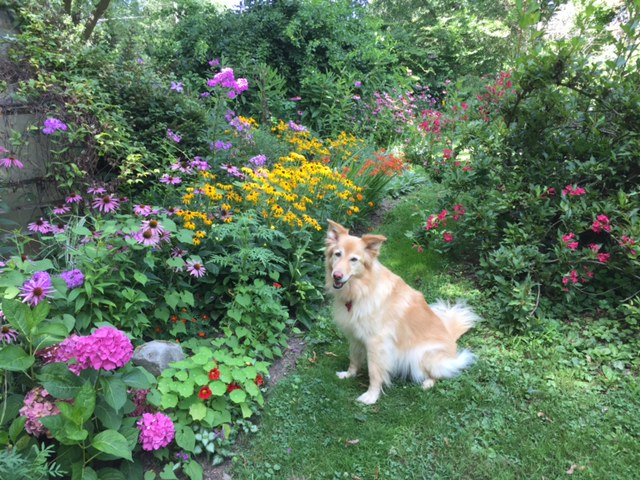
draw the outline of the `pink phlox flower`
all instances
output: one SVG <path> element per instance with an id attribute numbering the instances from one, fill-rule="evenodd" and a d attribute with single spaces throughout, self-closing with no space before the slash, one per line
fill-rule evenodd
<path id="1" fill-rule="evenodd" d="M 563 190 L 563 194 L 567 195 L 576 196 L 580 196 L 586 194 L 586 190 L 584 188 L 580 187 L 575 187 L 572 185 L 567 185 Z"/>
<path id="2" fill-rule="evenodd" d="M 453 241 L 454 237 L 453 236 L 450 232 L 444 232 L 443 235 L 443 240 L 448 243 Z"/>
<path id="3" fill-rule="evenodd" d="M 246 177 L 245 176 L 240 170 L 237 166 L 235 166 L 227 164 L 221 164 L 220 168 L 228 173 L 232 176 L 238 178 L 243 179 Z"/>
<path id="4" fill-rule="evenodd" d="M 562 240 L 566 243 L 570 241 L 574 238 L 575 238 L 575 234 L 571 232 L 562 236 Z"/>
<path id="5" fill-rule="evenodd" d="M 579 278 L 578 273 L 576 270 L 572 270 L 567 277 L 567 275 L 563 276 L 562 282 L 565 286 L 566 285 L 570 282 L 574 284 L 578 283 L 579 282 Z"/>
<path id="6" fill-rule="evenodd" d="M 567 247 L 570 249 L 575 251 L 579 246 L 579 242 L 569 242 L 568 244 L 567 242 Z"/>
<path id="7" fill-rule="evenodd" d="M 597 256 L 599 262 L 604 264 L 608 262 L 610 258 L 610 254 L 608 253 L 598 253 Z"/>
<path id="8" fill-rule="evenodd" d="M 159 412 L 155 413 L 143 413 L 141 418 L 136 424 L 140 432 L 139 440 L 142 445 L 142 449 L 146 451 L 154 451 L 165 447 L 171 443 L 175 436 L 175 427 L 170 417 L 163 413 Z"/>
<path id="9" fill-rule="evenodd" d="M 453 150 L 449 149 L 444 149 L 443 152 L 443 157 L 446 159 L 451 159 L 453 154 Z"/>
<path id="10" fill-rule="evenodd" d="M 42 131 L 43 134 L 48 135 L 55 133 L 57 131 L 67 131 L 68 128 L 66 124 L 58 119 L 50 117 L 44 121 L 44 127 Z"/>
<path id="11" fill-rule="evenodd" d="M 434 215 L 432 215 L 428 217 L 425 229 L 428 231 L 433 229 L 438 228 L 439 225 L 437 217 Z"/>
<path id="12" fill-rule="evenodd" d="M 460 219 L 461 217 L 465 215 L 466 211 L 463 205 L 461 204 L 456 204 L 458 205 L 454 205 L 454 209 L 455 215 L 454 213 L 453 219 L 456 221 Z"/>
<path id="13" fill-rule="evenodd" d="M 40 218 L 34 222 L 28 224 L 27 228 L 30 231 L 43 234 L 47 234 L 52 232 L 52 228 L 50 223 L 42 218 Z"/>
<path id="14" fill-rule="evenodd" d="M 11 168 L 22 169 L 24 168 L 24 164 L 19 160 L 12 156 L 8 156 L 10 157 L 2 158 L 0 160 L 0 166 L 9 169 Z"/>
<path id="15" fill-rule="evenodd" d="M 589 246 L 590 249 L 594 252 L 598 252 L 600 250 L 601 246 L 602 245 L 591 243 Z"/>
<path id="16" fill-rule="evenodd" d="M 202 277 L 206 274 L 206 270 L 200 261 L 192 259 L 186 261 L 186 266 L 187 272 L 192 276 L 198 278 Z"/>
<path id="17" fill-rule="evenodd" d="M 258 155 L 253 157 L 249 159 L 249 163 L 256 167 L 260 167 L 264 166 L 267 162 L 267 158 L 264 154 L 260 154 Z"/>
<path id="18" fill-rule="evenodd" d="M 202 159 L 200 156 L 196 156 L 191 160 L 190 164 L 193 169 L 201 171 L 205 171 L 210 169 L 211 167 L 207 161 Z"/>
<path id="19" fill-rule="evenodd" d="M 220 65 L 220 60 L 216 58 L 213 59 L 208 62 L 208 63 L 210 67 L 216 67 Z"/>
<path id="20" fill-rule="evenodd" d="M 446 209 L 443 209 L 438 215 L 438 220 L 442 222 L 444 222 L 446 219 L 448 213 Z"/>
<path id="21" fill-rule="evenodd" d="M 303 132 L 307 131 L 307 128 L 301 125 L 299 125 L 292 121 L 291 120 L 288 124 L 288 126 L 292 131 L 297 132 Z"/>
<path id="22" fill-rule="evenodd" d="M 84 275 L 81 270 L 77 269 L 74 269 L 60 273 L 60 277 L 64 280 L 70 290 L 71 289 L 77 288 L 83 285 L 85 279 Z"/>
<path id="23" fill-rule="evenodd" d="M 228 150 L 232 148 L 232 143 L 219 140 L 211 144 L 211 149 L 214 150 Z"/>

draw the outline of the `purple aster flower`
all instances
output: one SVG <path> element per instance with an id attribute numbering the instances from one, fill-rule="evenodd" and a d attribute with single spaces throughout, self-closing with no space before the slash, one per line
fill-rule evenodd
<path id="1" fill-rule="evenodd" d="M 30 231 L 38 233 L 45 234 L 51 233 L 52 229 L 51 224 L 47 221 L 42 218 L 40 218 L 34 222 L 28 224 L 27 228 Z"/>
<path id="2" fill-rule="evenodd" d="M 174 185 L 181 184 L 183 180 L 179 177 L 175 177 L 168 174 L 163 174 L 160 179 L 160 183 L 163 183 L 169 185 Z"/>
<path id="3" fill-rule="evenodd" d="M 52 117 L 48 117 L 44 122 L 44 127 L 42 130 L 43 134 L 49 135 L 54 133 L 57 131 L 67 131 L 68 128 L 66 124 L 58 119 Z"/>
<path id="4" fill-rule="evenodd" d="M 208 162 L 204 160 L 200 157 L 199 156 L 195 156 L 193 160 L 190 163 L 191 167 L 197 170 L 204 171 L 208 170 L 211 168 Z"/>
<path id="5" fill-rule="evenodd" d="M 70 212 L 71 208 L 69 206 L 63 205 L 58 205 L 53 209 L 53 213 L 56 215 L 63 215 Z"/>
<path id="6" fill-rule="evenodd" d="M 24 164 L 19 160 L 12 156 L 8 156 L 10 157 L 2 158 L 0 160 L 0 166 L 9 169 L 11 168 L 22 169 L 24 168 Z"/>
<path id="7" fill-rule="evenodd" d="M 267 157 L 265 155 L 261 154 L 248 159 L 250 160 L 248 161 L 256 167 L 260 167 L 265 165 L 267 161 Z"/>
<path id="8" fill-rule="evenodd" d="M 85 277 L 83 273 L 78 269 L 74 269 L 69 271 L 65 271 L 60 274 L 60 276 L 66 283 L 68 288 L 71 289 L 77 288 L 83 285 Z"/>
<path id="9" fill-rule="evenodd" d="M 227 110 L 226 114 L 225 115 L 225 119 L 228 123 L 229 122 L 236 116 L 235 112 L 231 110 Z"/>
<path id="10" fill-rule="evenodd" d="M 216 58 L 209 61 L 208 64 L 212 67 L 216 67 L 220 65 L 220 60 Z"/>
<path id="11" fill-rule="evenodd" d="M 103 195 L 105 196 L 95 198 L 93 201 L 92 206 L 100 211 L 104 213 L 109 213 L 115 211 L 119 208 L 119 200 L 117 197 L 110 195 Z"/>
<path id="12" fill-rule="evenodd" d="M 136 424 L 140 431 L 139 441 L 142 445 L 142 449 L 146 451 L 154 451 L 167 446 L 172 442 L 175 436 L 175 427 L 170 417 L 163 413 L 159 412 L 155 413 L 144 413 L 140 419 Z"/>
<path id="13" fill-rule="evenodd" d="M 186 268 L 188 273 L 192 276 L 198 278 L 202 277 L 206 274 L 206 270 L 204 266 L 198 261 L 194 260 L 188 260 L 186 263 Z"/>
<path id="14" fill-rule="evenodd" d="M 183 82 L 179 82 L 171 81 L 171 85 L 170 90 L 175 91 L 179 93 L 183 92 L 183 88 L 184 86 Z"/>
<path id="15" fill-rule="evenodd" d="M 358 80 L 354 82 L 354 87 L 357 88 L 361 88 L 362 84 L 362 82 Z"/>
<path id="16" fill-rule="evenodd" d="M 84 199 L 80 195 L 73 192 L 66 198 L 66 203 L 68 204 L 79 203 Z"/>
<path id="17" fill-rule="evenodd" d="M 179 143 L 182 139 L 183 138 L 179 135 L 175 133 L 170 129 L 167 129 L 167 136 L 168 138 L 176 143 Z"/>
<path id="18" fill-rule="evenodd" d="M 45 272 L 36 272 L 31 279 L 27 281 L 23 284 L 20 296 L 23 297 L 22 303 L 28 303 L 32 306 L 35 306 L 48 297 L 55 291 L 52 286 L 50 275 Z"/>
<path id="19" fill-rule="evenodd" d="M 307 131 L 307 128 L 301 125 L 299 125 L 295 123 L 292 121 L 291 120 L 288 124 L 289 127 L 292 131 L 297 132 L 303 132 Z"/>
<path id="20" fill-rule="evenodd" d="M 213 148 L 216 150 L 228 150 L 232 148 L 232 143 L 219 140 L 213 143 Z"/>
<path id="21" fill-rule="evenodd" d="M 140 57 L 139 57 L 136 59 L 136 63 L 141 65 L 144 64 L 144 59 Z"/>
<path id="22" fill-rule="evenodd" d="M 216 74 L 213 78 L 207 81 L 207 87 L 213 88 L 219 85 L 225 88 L 234 88 L 236 82 L 234 74 L 233 69 L 229 68 L 223 68 L 220 72 Z"/>

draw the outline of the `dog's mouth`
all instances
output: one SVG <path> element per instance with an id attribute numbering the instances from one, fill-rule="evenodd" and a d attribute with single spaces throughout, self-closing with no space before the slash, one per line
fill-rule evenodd
<path id="1" fill-rule="evenodd" d="M 347 282 L 347 280 L 341 281 L 343 280 L 335 280 L 334 278 L 333 283 L 333 288 L 337 290 L 341 289 Z"/>

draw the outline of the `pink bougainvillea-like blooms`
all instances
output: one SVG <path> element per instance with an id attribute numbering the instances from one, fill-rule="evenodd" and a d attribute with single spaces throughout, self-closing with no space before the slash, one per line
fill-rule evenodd
<path id="1" fill-rule="evenodd" d="M 24 399 L 24 405 L 19 411 L 19 415 L 27 418 L 24 428 L 27 433 L 35 437 L 39 437 L 44 434 L 51 439 L 51 433 L 44 427 L 39 418 L 50 416 L 60 415 L 60 411 L 53 401 L 54 400 L 43 387 L 38 386 L 27 393 Z"/>
<path id="2" fill-rule="evenodd" d="M 138 428 L 140 432 L 139 440 L 142 445 L 142 449 L 146 451 L 154 451 L 165 447 L 171 443 L 175 436 L 175 427 L 170 417 L 163 413 L 159 412 L 155 413 L 144 413 L 137 423 Z"/>

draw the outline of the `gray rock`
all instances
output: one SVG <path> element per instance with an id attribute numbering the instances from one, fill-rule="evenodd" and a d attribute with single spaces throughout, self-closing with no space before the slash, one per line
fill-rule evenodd
<path id="1" fill-rule="evenodd" d="M 170 363 L 182 360 L 185 358 L 184 352 L 179 344 L 166 341 L 156 340 L 143 344 L 135 349 L 132 361 L 135 365 L 143 367 L 155 376 L 159 376 L 161 372 L 167 368 Z"/>

